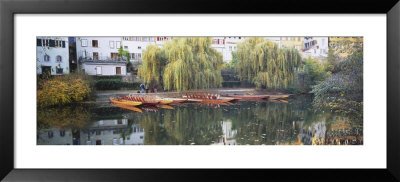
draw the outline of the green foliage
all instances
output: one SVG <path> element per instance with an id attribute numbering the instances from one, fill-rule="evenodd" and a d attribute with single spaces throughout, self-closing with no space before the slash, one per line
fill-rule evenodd
<path id="1" fill-rule="evenodd" d="M 232 54 L 232 62 L 231 60 L 228 64 L 227 62 L 227 68 L 230 69 L 236 69 L 236 66 L 238 62 L 238 55 L 236 51 L 233 51 Z"/>
<path id="2" fill-rule="evenodd" d="M 95 81 L 102 80 L 117 80 L 121 81 L 122 80 L 122 76 L 118 76 L 117 75 L 113 76 L 93 76 L 93 78 Z"/>
<path id="3" fill-rule="evenodd" d="M 161 77 L 163 69 L 166 66 L 167 60 L 165 53 L 165 51 L 160 48 L 156 45 L 149 45 L 146 49 L 146 50 L 143 54 L 143 62 L 138 71 L 138 75 L 142 78 L 145 83 L 150 83 L 154 80 L 158 83 L 162 82 Z"/>
<path id="4" fill-rule="evenodd" d="M 273 43 L 262 38 L 247 38 L 244 42 L 238 44 L 237 57 L 238 55 L 238 62 L 236 67 L 241 80 L 248 80 L 253 83 L 258 87 L 279 88 L 287 88 L 295 83 L 295 70 L 301 65 L 301 57 L 299 52 L 295 48 L 285 49 L 280 49 L 277 44 Z"/>
<path id="5" fill-rule="evenodd" d="M 97 80 L 95 83 L 95 88 L 98 90 L 118 90 L 123 88 L 130 89 L 139 89 L 139 87 L 140 83 L 134 83 L 124 82 L 120 80 L 116 79 L 105 79 L 103 80 Z"/>
<path id="6" fill-rule="evenodd" d="M 326 80 L 330 75 L 331 73 L 327 70 L 330 70 L 332 66 L 328 63 L 326 62 L 322 63 L 318 60 L 317 59 L 313 59 L 309 57 L 309 58 L 304 59 L 304 64 L 302 72 L 304 73 L 305 81 L 305 85 L 310 88 L 315 85 L 322 81 Z"/>
<path id="7" fill-rule="evenodd" d="M 130 55 L 129 51 L 126 50 L 125 51 L 121 45 L 120 48 L 118 50 L 118 54 L 120 57 L 124 57 L 124 59 L 126 59 L 129 63 L 130 61 Z"/>
<path id="8" fill-rule="evenodd" d="M 150 83 L 152 80 L 156 80 L 164 85 L 164 89 L 169 90 L 176 90 L 181 91 L 191 89 L 199 89 L 215 87 L 220 87 L 222 82 L 221 70 L 223 67 L 222 55 L 211 47 L 211 38 L 195 37 L 188 37 L 184 38 L 177 38 L 165 43 L 161 49 L 155 46 L 149 46 L 144 54 L 143 64 L 139 69 L 138 74 L 146 83 Z"/>
<path id="9" fill-rule="evenodd" d="M 89 97 L 90 93 L 91 93 L 90 82 L 89 80 L 85 79 L 85 77 L 79 74 L 72 74 L 68 75 L 55 77 L 45 80 L 41 80 L 37 92 L 37 107 L 44 107 L 60 105 L 69 104 L 69 103 L 81 101 Z"/>
<path id="10" fill-rule="evenodd" d="M 318 84 L 313 88 L 312 92 L 315 95 L 313 103 L 314 107 L 318 109 L 328 109 L 333 112 L 341 113 L 346 114 L 358 121 L 362 121 L 363 105 L 363 50 L 358 50 L 348 57 L 342 62 L 338 66 L 338 72 L 334 74 L 327 80 Z"/>

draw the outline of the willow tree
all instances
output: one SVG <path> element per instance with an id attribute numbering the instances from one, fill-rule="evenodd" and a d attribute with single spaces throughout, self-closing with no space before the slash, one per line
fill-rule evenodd
<path id="1" fill-rule="evenodd" d="M 162 82 L 162 78 L 163 68 L 165 66 L 166 62 L 165 56 L 163 54 L 162 49 L 155 45 L 149 45 L 143 55 L 143 63 L 140 67 L 138 71 L 138 75 L 143 79 L 145 83 L 149 83 L 154 80 L 158 83 Z"/>
<path id="2" fill-rule="evenodd" d="M 197 37 L 189 37 L 185 38 L 177 38 L 167 42 L 160 48 L 148 47 L 144 54 L 143 64 L 139 69 L 139 75 L 147 84 L 153 79 L 158 79 L 157 74 L 162 75 L 162 82 L 165 90 L 176 90 L 180 91 L 192 89 L 201 89 L 221 86 L 222 82 L 221 70 L 223 66 L 222 55 L 211 47 L 211 38 Z M 165 66 L 157 63 L 163 60 L 165 60 Z"/>
<path id="3" fill-rule="evenodd" d="M 243 42 L 238 44 L 238 48 L 237 52 L 238 56 L 238 62 L 236 67 L 241 80 L 247 80 L 259 87 L 280 88 L 287 88 L 295 83 L 295 70 L 301 65 L 301 57 L 298 51 L 293 48 L 287 48 L 283 49 L 279 48 L 277 44 L 266 40 L 262 38 L 248 38 Z"/>

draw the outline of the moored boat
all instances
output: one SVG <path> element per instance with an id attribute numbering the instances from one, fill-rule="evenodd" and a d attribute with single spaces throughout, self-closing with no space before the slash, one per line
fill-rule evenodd
<path id="1" fill-rule="evenodd" d="M 166 105 L 161 104 L 157 105 L 157 107 L 165 109 L 171 109 L 171 110 L 175 109 L 175 108 L 169 105 Z"/>
<path id="2" fill-rule="evenodd" d="M 119 104 L 127 105 L 132 106 L 137 106 L 142 105 L 142 102 L 134 101 L 127 100 L 123 99 L 113 98 L 109 98 L 112 103 Z"/>
<path id="3" fill-rule="evenodd" d="M 160 102 L 159 103 L 164 105 L 173 103 L 173 100 L 160 99 L 156 99 L 156 101 Z"/>
<path id="4" fill-rule="evenodd" d="M 229 97 L 238 99 L 243 100 L 254 100 L 267 99 L 270 97 L 267 95 L 224 95 L 225 97 Z"/>

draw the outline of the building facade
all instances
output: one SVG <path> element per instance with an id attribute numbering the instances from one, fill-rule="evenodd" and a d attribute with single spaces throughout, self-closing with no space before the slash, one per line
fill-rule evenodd
<path id="1" fill-rule="evenodd" d="M 37 37 L 36 57 L 37 65 L 37 74 L 58 75 L 69 74 L 70 70 L 69 65 L 69 54 L 68 37 Z"/>
<path id="2" fill-rule="evenodd" d="M 127 60 L 122 59 L 118 54 L 118 50 L 122 45 L 122 37 L 76 37 L 76 51 L 78 62 L 78 69 L 84 70 L 87 74 L 92 75 L 126 75 L 126 70 Z"/>
<path id="3" fill-rule="evenodd" d="M 241 42 L 246 38 L 243 37 L 212 37 L 212 43 L 211 47 L 215 49 L 222 54 L 223 60 L 224 62 L 228 62 L 232 61 L 232 52 L 237 50 L 237 44 Z"/>
<path id="4" fill-rule="evenodd" d="M 304 36 L 302 57 L 306 58 L 309 57 L 317 59 L 321 61 L 327 59 L 328 55 L 329 47 L 328 37 L 305 37 Z"/>
<path id="5" fill-rule="evenodd" d="M 288 36 L 282 37 L 276 36 L 278 37 L 265 37 L 265 39 L 273 42 L 277 44 L 279 48 L 294 48 L 299 51 L 300 54 L 302 52 L 303 44 L 303 37 L 294 36 L 286 37 Z"/>

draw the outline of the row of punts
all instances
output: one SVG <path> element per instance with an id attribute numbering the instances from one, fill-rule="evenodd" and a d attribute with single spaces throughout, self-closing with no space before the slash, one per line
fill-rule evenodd
<path id="1" fill-rule="evenodd" d="M 129 95 L 115 98 L 109 98 L 111 102 L 116 106 L 140 112 L 138 108 L 134 106 L 143 106 L 143 108 L 152 108 L 150 107 L 158 108 L 173 109 L 173 107 L 168 105 L 176 105 L 189 102 L 199 103 L 214 104 L 231 105 L 231 104 L 241 100 L 255 101 L 259 101 L 263 102 L 268 101 L 276 101 L 285 103 L 289 103 L 285 99 L 291 96 L 289 95 L 224 95 L 205 93 L 187 93 L 182 95 L 182 98 L 172 98 L 152 97 L 130 94 Z M 135 108 L 129 108 L 133 106 Z"/>

